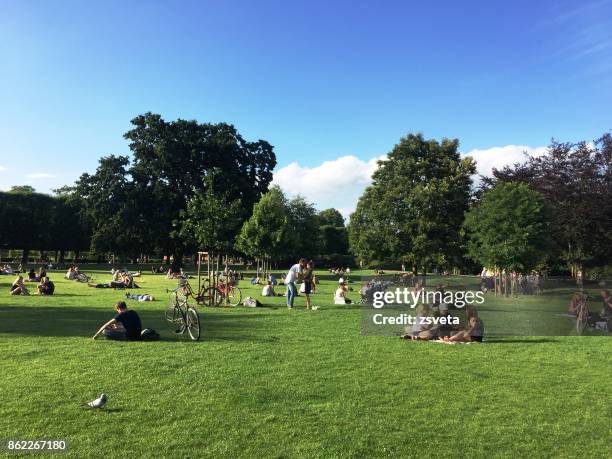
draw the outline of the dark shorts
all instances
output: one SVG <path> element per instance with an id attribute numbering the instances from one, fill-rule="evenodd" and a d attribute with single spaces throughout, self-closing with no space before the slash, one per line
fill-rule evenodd
<path id="1" fill-rule="evenodd" d="M 481 336 L 470 336 L 470 337 L 472 341 L 481 342 L 483 341 L 483 337 Z"/>
<path id="2" fill-rule="evenodd" d="M 306 294 L 310 294 L 312 290 L 312 282 L 310 281 L 304 281 L 304 293 Z"/>
<path id="3" fill-rule="evenodd" d="M 105 329 L 103 332 L 107 339 L 114 340 L 127 340 L 126 331 L 122 329 Z"/>

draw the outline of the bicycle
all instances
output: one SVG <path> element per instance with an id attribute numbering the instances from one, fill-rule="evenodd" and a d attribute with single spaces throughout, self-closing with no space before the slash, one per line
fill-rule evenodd
<path id="1" fill-rule="evenodd" d="M 240 288 L 236 287 L 233 282 L 219 282 L 217 289 L 219 292 L 220 298 L 223 299 L 227 298 L 228 303 L 232 306 L 237 306 L 241 303 L 242 295 Z"/>
<path id="2" fill-rule="evenodd" d="M 193 298 L 198 304 L 202 304 L 213 307 L 218 307 L 227 296 L 228 303 L 233 306 L 237 306 L 241 303 L 242 295 L 241 290 L 233 283 L 220 282 L 215 286 L 203 287 L 197 294 L 186 279 L 183 279 L 178 287 L 184 296 Z M 205 283 L 206 286 L 207 279 Z"/>
<path id="3" fill-rule="evenodd" d="M 172 290 L 173 298 L 169 306 L 165 312 L 165 318 L 172 330 L 177 334 L 184 334 L 186 330 L 193 341 L 199 340 L 201 331 L 199 316 L 195 308 L 189 305 L 186 297 L 180 297 L 183 292 L 183 285 L 179 285 L 176 289 Z"/>
<path id="4" fill-rule="evenodd" d="M 76 278 L 74 279 L 78 282 L 85 283 L 91 282 L 92 278 L 83 273 L 78 273 Z"/>

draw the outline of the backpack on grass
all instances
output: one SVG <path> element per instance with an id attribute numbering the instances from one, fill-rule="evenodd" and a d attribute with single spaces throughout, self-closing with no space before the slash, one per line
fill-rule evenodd
<path id="1" fill-rule="evenodd" d="M 256 299 L 251 297 L 247 297 L 243 302 L 243 306 L 248 307 L 260 307 L 263 305 Z"/>
<path id="2" fill-rule="evenodd" d="M 160 340 L 160 334 L 153 329 L 148 328 L 141 331 L 141 340 L 144 341 L 156 341 Z"/>

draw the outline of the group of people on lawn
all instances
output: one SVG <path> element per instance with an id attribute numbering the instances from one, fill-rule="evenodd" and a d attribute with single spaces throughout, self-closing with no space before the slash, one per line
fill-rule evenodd
<path id="1" fill-rule="evenodd" d="M 600 293 L 603 303 L 602 308 L 599 314 L 588 311 L 589 318 L 589 322 L 595 322 L 600 321 L 605 322 L 608 330 L 612 330 L 612 296 L 609 291 L 610 290 L 603 288 Z M 577 292 L 572 297 L 569 304 L 568 313 L 573 316 L 576 316 L 579 312 L 580 305 L 586 299 L 586 295 L 581 292 Z"/>
<path id="2" fill-rule="evenodd" d="M 305 297 L 305 310 L 313 309 L 310 295 L 316 292 L 316 286 L 318 282 L 314 271 L 315 265 L 312 260 L 308 261 L 303 258 L 290 268 L 285 278 L 287 305 L 288 309 L 292 309 L 298 292 L 296 284 L 301 283 L 300 293 L 304 293 Z M 350 304 L 351 300 L 347 298 L 347 294 L 350 290 L 344 278 L 340 276 L 334 295 L 334 304 Z M 274 296 L 273 281 L 269 280 L 262 293 L 265 296 Z M 338 269 L 329 271 L 339 275 L 344 275 L 351 271 L 348 267 L 346 271 L 338 267 Z"/>
<path id="3" fill-rule="evenodd" d="M 415 320 L 412 326 L 407 328 L 405 333 L 401 338 L 413 340 L 438 340 L 451 343 L 456 342 L 482 342 L 484 334 L 484 323 L 479 316 L 477 311 L 474 307 L 470 305 L 466 307 L 467 324 L 462 328 L 458 325 L 453 325 L 453 316 L 450 311 L 449 305 L 444 303 L 431 307 L 426 304 L 417 305 Z M 446 317 L 447 321 L 435 321 L 421 320 L 432 317 Z"/>

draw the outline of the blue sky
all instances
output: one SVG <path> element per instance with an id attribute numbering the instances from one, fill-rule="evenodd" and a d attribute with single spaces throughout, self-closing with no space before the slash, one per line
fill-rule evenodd
<path id="1" fill-rule="evenodd" d="M 547 145 L 552 136 L 563 140 L 592 140 L 612 128 L 612 1 L 482 1 L 364 2 L 358 1 L 166 2 L 0 1 L 0 189 L 28 182 L 41 191 L 74 181 L 82 171 L 93 171 L 100 155 L 129 153 L 122 135 L 133 116 L 151 110 L 169 119 L 182 118 L 234 123 L 246 139 L 264 138 L 275 146 L 280 170 L 294 163 L 293 171 L 316 171 L 321 165 L 347 155 L 364 163 L 388 152 L 403 134 L 417 130 L 429 137 L 459 137 L 463 153 L 512 145 L 534 148 Z M 316 182 L 306 182 L 306 188 L 318 186 Z"/>

